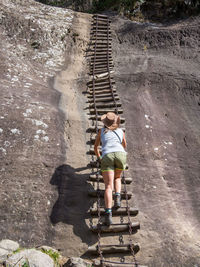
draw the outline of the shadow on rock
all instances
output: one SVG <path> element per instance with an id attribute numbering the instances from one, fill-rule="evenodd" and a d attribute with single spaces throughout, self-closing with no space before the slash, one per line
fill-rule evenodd
<path id="1" fill-rule="evenodd" d="M 84 243 L 90 244 L 96 242 L 93 237 L 85 220 L 90 217 L 88 212 L 89 208 L 94 204 L 89 198 L 87 193 L 91 186 L 86 181 L 88 174 L 79 174 L 77 173 L 83 170 L 88 168 L 87 167 L 75 169 L 68 165 L 60 165 L 55 171 L 51 179 L 50 183 L 57 186 L 59 195 L 57 200 L 52 209 L 50 217 L 51 222 L 55 225 L 60 222 L 73 225 L 73 230 L 75 235 L 79 236 Z"/>

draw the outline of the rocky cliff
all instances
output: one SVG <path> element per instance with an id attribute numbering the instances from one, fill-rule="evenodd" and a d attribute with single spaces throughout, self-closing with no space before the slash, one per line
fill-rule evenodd
<path id="1" fill-rule="evenodd" d="M 97 243 L 97 239 L 89 230 L 88 209 L 94 204 L 86 195 L 91 186 L 86 183 L 89 171 L 87 167 L 89 160 L 86 153 L 88 149 L 86 143 L 89 138 L 86 130 L 89 126 L 84 93 L 88 76 L 88 71 L 86 59 L 91 19 L 90 15 L 45 5 L 31 0 L 4 0 L 0 8 L 0 55 L 1 59 L 0 70 L 1 91 L 0 108 L 0 198 L 1 211 L 0 239 L 11 239 L 19 242 L 22 247 L 37 247 L 44 244 L 57 248 L 65 256 L 79 256 L 86 257 L 87 246 Z M 141 231 L 134 236 L 134 241 L 140 242 L 141 250 L 136 257 L 141 263 L 153 267 L 200 266 L 199 249 L 200 224 L 199 197 L 199 151 L 200 75 L 199 71 L 200 21 L 199 16 L 163 24 L 132 22 L 117 15 L 112 17 L 113 40 L 112 44 L 115 69 L 116 86 L 122 102 L 126 121 L 128 148 L 129 174 L 134 179 L 131 190 L 134 194 L 132 205 L 138 207 L 140 211 L 139 219 L 141 226 Z"/>

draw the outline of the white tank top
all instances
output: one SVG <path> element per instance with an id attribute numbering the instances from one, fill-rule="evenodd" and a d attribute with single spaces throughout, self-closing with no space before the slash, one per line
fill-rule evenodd
<path id="1" fill-rule="evenodd" d="M 113 152 L 124 152 L 126 153 L 123 146 L 122 147 L 123 134 L 124 134 L 122 129 L 118 128 L 115 130 L 114 131 L 103 128 L 101 130 L 101 134 L 102 152 L 102 157 L 107 154 Z"/>

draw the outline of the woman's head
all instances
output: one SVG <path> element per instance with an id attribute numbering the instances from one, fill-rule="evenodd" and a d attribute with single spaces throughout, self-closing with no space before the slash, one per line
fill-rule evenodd
<path id="1" fill-rule="evenodd" d="M 108 112 L 108 113 L 101 116 L 101 120 L 108 129 L 113 130 L 117 129 L 119 127 L 120 121 L 120 117 L 114 113 L 112 112 Z"/>

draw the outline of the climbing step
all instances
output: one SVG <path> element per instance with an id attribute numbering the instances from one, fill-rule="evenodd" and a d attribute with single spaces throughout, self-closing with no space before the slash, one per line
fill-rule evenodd
<path id="1" fill-rule="evenodd" d="M 107 36 L 98 35 L 96 36 L 92 36 L 91 39 L 93 41 L 106 41 L 108 44 L 110 40 L 111 43 L 112 39 L 111 37 L 107 38 Z"/>
<path id="2" fill-rule="evenodd" d="M 94 62 L 96 63 L 92 62 L 91 61 L 90 67 L 93 67 L 94 65 L 97 66 L 104 66 L 105 68 L 105 65 L 114 66 L 113 62 L 109 62 L 105 61 L 107 62 Z"/>
<path id="3" fill-rule="evenodd" d="M 89 196 L 94 197 L 98 197 L 98 193 L 100 197 L 104 197 L 104 190 L 89 190 L 88 193 Z M 126 199 L 126 196 L 124 191 L 122 191 L 121 194 L 121 199 Z M 132 196 L 133 195 L 132 192 L 127 192 L 127 196 L 129 200 Z M 113 194 L 114 196 L 114 191 Z"/>
<path id="4" fill-rule="evenodd" d="M 109 23 L 107 22 L 111 23 L 111 20 L 106 18 L 100 17 L 98 15 L 98 18 L 96 17 L 94 17 L 94 24 L 95 24 L 97 20 L 97 18 L 99 23 L 99 21 L 102 22 L 100 21 L 104 22 Z"/>
<path id="5" fill-rule="evenodd" d="M 112 56 L 111 55 L 107 56 L 103 55 L 96 55 L 95 58 L 97 60 L 102 59 L 107 60 L 109 57 L 109 60 L 112 60 Z M 92 60 L 90 61 L 94 60 L 94 55 L 92 55 L 90 59 Z"/>
<path id="6" fill-rule="evenodd" d="M 94 175 L 91 174 L 88 179 L 88 181 L 97 182 L 97 177 L 94 173 Z M 132 178 L 128 177 L 126 177 L 125 180 L 126 184 L 130 184 L 132 182 Z M 100 174 L 99 178 L 99 182 L 102 183 L 103 183 L 103 178 Z M 124 181 L 122 178 L 122 183 L 124 183 Z"/>
<path id="7" fill-rule="evenodd" d="M 107 55 L 111 56 L 112 52 L 113 51 L 107 50 L 109 51 L 96 51 L 95 54 L 98 58 L 99 55 L 103 55 L 107 56 Z M 94 54 L 93 52 L 91 56 L 94 56 Z"/>
<path id="8" fill-rule="evenodd" d="M 113 68 L 108 66 L 107 67 L 101 68 L 92 68 L 90 71 L 90 75 L 94 75 L 104 73 L 112 70 Z"/>
<path id="9" fill-rule="evenodd" d="M 115 245 L 101 245 L 100 248 L 102 252 L 102 253 L 106 254 L 121 253 L 131 252 L 131 249 L 130 244 L 117 245 L 117 244 Z M 98 250 L 98 246 L 96 245 L 97 246 L 92 246 L 88 247 L 88 251 L 89 253 L 98 255 L 99 254 Z M 138 244 L 133 244 L 133 250 L 136 254 L 140 249 Z"/>
<path id="10" fill-rule="evenodd" d="M 96 103 L 101 102 L 109 102 L 114 101 L 112 96 L 111 97 L 107 96 L 103 98 L 96 98 L 95 101 Z M 116 96 L 114 97 L 115 101 L 118 100 L 119 100 L 119 96 Z M 93 99 L 87 101 L 90 103 L 93 103 Z"/>
<path id="11" fill-rule="evenodd" d="M 118 209 L 112 209 L 112 215 L 114 216 L 118 216 L 122 215 L 126 216 L 127 214 L 127 207 L 122 207 Z M 139 211 L 137 210 L 139 209 L 133 208 L 129 208 L 130 215 L 135 216 L 137 215 Z M 90 210 L 90 214 L 94 216 L 98 216 L 98 209 L 96 208 L 91 208 Z M 100 213 L 102 216 L 105 212 L 105 209 L 104 208 L 100 208 Z"/>
<path id="12" fill-rule="evenodd" d="M 97 114 L 102 114 L 102 115 L 108 112 L 114 112 L 115 114 L 116 110 L 117 109 L 112 108 L 114 109 L 110 108 L 99 109 L 101 108 L 97 109 Z M 96 114 L 96 113 L 95 109 L 90 109 L 90 114 Z M 118 109 L 118 114 L 122 114 L 123 113 L 123 109 Z"/>
<path id="13" fill-rule="evenodd" d="M 95 75 L 104 74 L 104 73 L 112 70 L 113 69 L 107 68 L 104 70 L 98 71 L 90 72 L 90 75 Z"/>
<path id="14" fill-rule="evenodd" d="M 111 43 L 107 44 L 109 43 L 97 43 L 99 44 L 94 43 L 96 44 L 91 44 L 92 48 L 90 47 L 91 48 L 86 51 L 96 48 L 95 47 L 97 48 L 95 49 L 109 49 L 107 48 L 111 49 L 112 47 Z"/>
<path id="15" fill-rule="evenodd" d="M 113 95 L 110 89 L 110 92 L 105 94 L 96 94 L 98 95 L 94 94 L 95 95 L 95 99 L 105 98 L 115 96 L 113 97 L 118 97 L 118 94 L 117 93 L 113 93 Z M 89 100 L 89 101 L 94 98 L 93 93 L 92 91 L 92 94 L 88 94 L 88 96 L 87 96 Z M 96 121 L 96 118 L 95 119 Z"/>
<path id="16" fill-rule="evenodd" d="M 110 77 L 105 76 L 104 78 L 104 76 L 98 79 L 96 79 L 94 78 L 87 83 L 87 86 L 93 85 L 93 80 L 95 84 L 95 85 L 107 83 L 110 81 L 113 83 L 115 83 L 115 81 L 114 81 L 112 76 Z"/>
<path id="17" fill-rule="evenodd" d="M 113 64 L 97 64 L 99 65 L 95 64 L 90 66 L 90 70 L 98 70 L 103 69 L 107 70 L 108 68 L 111 69 L 113 68 Z"/>
<path id="18" fill-rule="evenodd" d="M 108 228 L 108 226 L 102 224 L 91 226 L 90 229 L 92 232 L 96 232 L 97 233 L 99 231 L 103 233 L 109 233 L 114 232 L 114 233 L 118 232 L 122 232 L 129 231 L 129 230 L 131 226 L 132 231 L 136 231 L 136 230 L 140 229 L 140 225 L 139 222 L 132 222 L 130 226 L 129 223 L 117 224 L 111 224 Z"/>
<path id="19" fill-rule="evenodd" d="M 96 108 L 107 108 L 116 107 L 120 107 L 123 105 L 119 102 L 115 102 L 117 103 L 99 103 L 95 105 L 94 103 L 89 105 L 89 107 L 90 109 L 95 107 L 96 105 Z"/>
<path id="20" fill-rule="evenodd" d="M 115 82 L 111 76 L 111 79 L 104 77 L 106 78 L 102 78 L 101 80 L 94 80 L 95 87 L 100 86 L 104 86 L 110 83 L 111 82 L 113 84 L 115 84 Z M 93 80 L 92 80 L 88 82 L 87 85 L 89 87 L 93 87 Z"/>
<path id="21" fill-rule="evenodd" d="M 147 266 L 146 266 L 138 264 L 136 266 L 135 262 L 131 262 L 133 263 L 129 262 L 130 263 L 125 262 L 126 263 L 112 261 L 106 260 L 104 262 L 104 266 L 107 267 L 124 267 L 122 266 L 129 267 L 149 267 Z M 102 262 L 99 260 L 95 260 L 93 264 L 94 267 L 102 267 Z"/>
<path id="22" fill-rule="evenodd" d="M 95 98 L 97 96 L 101 97 L 101 95 L 106 94 L 113 92 L 115 95 L 116 93 L 117 92 L 115 88 L 114 89 L 112 85 L 112 90 L 110 87 L 107 89 L 104 88 L 104 89 L 97 91 L 99 90 L 95 90 Z M 88 97 L 93 97 L 93 90 L 88 90 L 87 93 L 91 95 Z"/>
<path id="23" fill-rule="evenodd" d="M 92 87 L 89 92 L 92 93 L 93 93 L 94 90 L 96 95 L 97 91 L 100 91 L 100 93 L 105 89 L 109 89 L 111 92 L 111 85 L 113 83 L 109 84 L 108 82 L 106 86 L 106 84 L 104 85 L 99 84 L 101 85 L 99 85 L 95 84 L 93 89 Z M 116 90 L 114 87 L 115 91 L 116 91 Z M 113 86 L 112 87 L 113 89 Z"/>
<path id="24" fill-rule="evenodd" d="M 111 34 L 111 30 L 109 28 L 107 29 L 108 28 L 101 29 L 103 28 L 99 29 L 98 27 L 96 28 L 91 30 L 90 34 L 92 35 L 96 35 L 97 33 L 104 34 L 107 36 L 110 34 Z"/>

